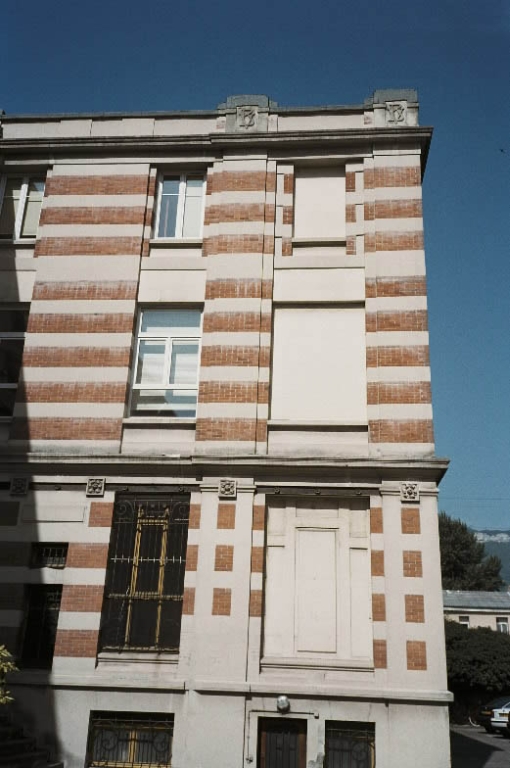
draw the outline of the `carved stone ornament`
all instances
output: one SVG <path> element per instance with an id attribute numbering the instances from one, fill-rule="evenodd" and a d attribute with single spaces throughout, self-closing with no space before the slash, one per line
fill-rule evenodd
<path id="1" fill-rule="evenodd" d="M 25 477 L 15 477 L 11 478 L 10 487 L 10 492 L 9 490 L 11 496 L 26 496 L 28 492 L 29 488 L 29 478 Z"/>
<path id="2" fill-rule="evenodd" d="M 407 101 L 396 101 L 394 102 L 387 102 L 386 107 L 387 123 L 391 125 L 402 124 L 406 124 L 407 120 Z"/>
<path id="3" fill-rule="evenodd" d="M 253 129 L 256 127 L 258 115 L 258 106 L 239 106 L 236 110 L 236 118 L 237 128 L 240 130 L 248 130 Z"/>
<path id="4" fill-rule="evenodd" d="M 235 499 L 237 496 L 237 484 L 236 480 L 225 478 L 220 479 L 218 493 L 219 499 Z"/>
<path id="5" fill-rule="evenodd" d="M 105 486 L 106 478 L 102 477 L 103 478 L 90 478 L 87 480 L 86 491 L 86 497 L 103 497 L 105 492 Z"/>
<path id="6" fill-rule="evenodd" d="M 405 482 L 400 484 L 400 497 L 401 501 L 410 502 L 419 502 L 420 499 L 419 484 L 414 482 Z"/>

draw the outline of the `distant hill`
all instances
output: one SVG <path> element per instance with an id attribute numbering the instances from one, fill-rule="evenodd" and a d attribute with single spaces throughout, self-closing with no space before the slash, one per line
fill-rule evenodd
<path id="1" fill-rule="evenodd" d="M 484 543 L 487 555 L 496 555 L 501 559 L 502 563 L 501 575 L 506 583 L 510 585 L 510 530 L 505 531 L 486 529 L 478 531 L 474 531 L 478 540 Z"/>

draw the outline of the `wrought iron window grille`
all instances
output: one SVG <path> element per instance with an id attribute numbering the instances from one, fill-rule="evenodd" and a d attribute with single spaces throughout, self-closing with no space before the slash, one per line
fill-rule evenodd
<path id="1" fill-rule="evenodd" d="M 324 764 L 325 768 L 375 768 L 375 724 L 362 722 L 336 721 L 330 721 L 326 723 L 325 736 L 325 759 Z"/>
<path id="2" fill-rule="evenodd" d="M 189 496 L 120 496 L 114 507 L 100 635 L 100 650 L 121 650 L 175 652 L 179 649 L 189 517 Z"/>
<path id="3" fill-rule="evenodd" d="M 91 716 L 87 749 L 86 768 L 141 768 L 146 766 L 152 768 L 171 768 L 171 752 L 174 720 L 173 715 L 150 713 L 151 714 L 116 712 L 92 712 Z"/>
<path id="4" fill-rule="evenodd" d="M 63 569 L 66 563 L 68 548 L 68 543 L 34 543 L 31 548 L 30 559 L 30 568 L 41 568 L 46 567 L 58 569 Z"/>

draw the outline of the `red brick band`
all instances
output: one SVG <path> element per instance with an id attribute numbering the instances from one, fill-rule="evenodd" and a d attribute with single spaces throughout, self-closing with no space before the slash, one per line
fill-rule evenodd
<path id="1" fill-rule="evenodd" d="M 116 383 L 112 382 L 102 383 L 68 383 L 46 382 L 42 383 L 26 382 L 21 382 L 17 391 L 17 402 L 62 403 L 125 403 L 128 389 L 127 383 Z"/>
<path id="2" fill-rule="evenodd" d="M 65 348 L 56 347 L 25 347 L 23 358 L 23 368 L 52 367 L 126 367 L 130 364 L 131 348 L 120 348 L 116 347 L 110 348 L 72 347 Z"/>
<path id="3" fill-rule="evenodd" d="M 123 300 L 136 299 L 137 291 L 137 283 L 133 281 L 113 281 L 109 282 L 47 282 L 35 283 L 33 295 L 33 300 Z"/>
<path id="4" fill-rule="evenodd" d="M 56 224 L 56 225 L 79 224 L 143 224 L 145 215 L 145 207 L 109 207 L 89 206 L 87 207 L 50 207 L 42 209 L 39 225 Z"/>
<path id="5" fill-rule="evenodd" d="M 39 313 L 30 315 L 27 329 L 27 333 L 130 333 L 133 329 L 133 315 L 117 313 L 105 314 L 61 314 Z"/>
<path id="6" fill-rule="evenodd" d="M 408 167 L 390 167 L 370 169 L 365 169 L 364 174 L 364 185 L 365 189 L 392 187 L 400 187 L 421 186 L 421 169 L 417 166 L 410 166 Z"/>
<path id="7" fill-rule="evenodd" d="M 141 255 L 142 237 L 90 237 L 44 237 L 37 241 L 35 248 L 34 256 L 61 256 L 84 255 L 94 256 L 113 255 Z"/>
<path id="8" fill-rule="evenodd" d="M 406 382 L 385 383 L 381 382 L 369 382 L 367 388 L 367 400 L 368 404 L 400 404 L 431 403 L 431 387 L 428 381 L 410 383 Z"/>
<path id="9" fill-rule="evenodd" d="M 409 232 L 377 232 L 374 234 L 369 233 L 364 235 L 365 252 L 386 251 L 415 250 L 423 250 L 424 244 L 423 231 L 411 231 Z"/>
<path id="10" fill-rule="evenodd" d="M 122 429 L 122 419 L 86 418 L 56 418 L 42 417 L 27 419 L 15 418 L 11 428 L 11 439 L 20 440 L 120 440 Z"/>
<path id="11" fill-rule="evenodd" d="M 370 442 L 391 443 L 434 443 L 433 425 L 432 421 L 427 419 L 404 420 L 390 419 L 384 420 L 369 420 Z"/>
<path id="12" fill-rule="evenodd" d="M 46 197 L 57 195 L 106 195 L 147 194 L 148 186 L 148 176 L 122 175 L 114 175 L 108 176 L 54 176 L 48 179 L 45 192 Z"/>
<path id="13" fill-rule="evenodd" d="M 95 657 L 97 652 L 97 648 L 99 632 L 96 630 L 81 630 L 61 629 L 57 631 L 55 647 L 55 657 Z"/>

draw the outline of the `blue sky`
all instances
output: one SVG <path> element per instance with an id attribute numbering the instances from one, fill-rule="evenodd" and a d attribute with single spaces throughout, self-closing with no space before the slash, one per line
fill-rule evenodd
<path id="1" fill-rule="evenodd" d="M 346 2 L 342 0 L 234 2 L 230 0 L 172 0 L 137 3 L 132 0 L 90 0 L 83 4 L 69 0 L 24 1 L 4 0 L 0 33 L 0 105 L 8 114 L 209 109 L 235 93 L 265 93 L 282 105 L 343 104 L 361 103 L 375 88 L 417 87 L 421 104 L 420 123 L 436 127 L 424 185 L 425 232 L 427 253 L 434 406 L 437 454 L 451 458 L 451 467 L 442 485 L 441 508 L 477 527 L 510 528 L 510 0 L 395 0 Z"/>

